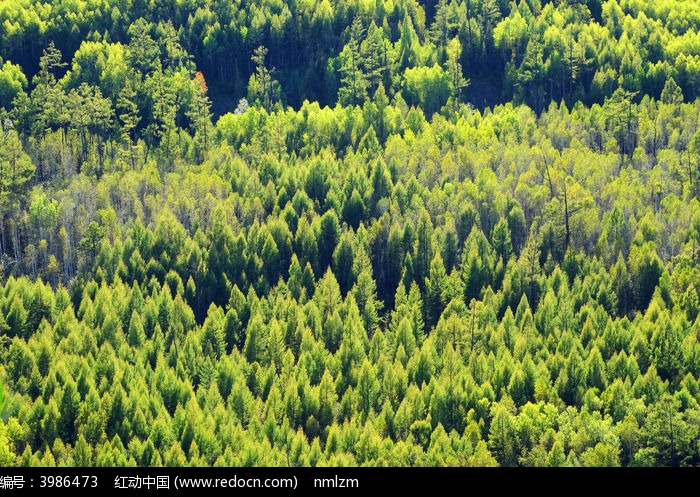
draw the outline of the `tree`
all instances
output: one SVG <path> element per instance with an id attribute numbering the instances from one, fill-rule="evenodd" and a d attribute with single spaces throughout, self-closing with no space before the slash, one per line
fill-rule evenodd
<path id="1" fill-rule="evenodd" d="M 500 10 L 496 0 L 486 0 L 481 3 L 481 9 L 478 15 L 480 23 L 483 55 L 487 60 L 493 47 L 493 30 L 501 16 Z"/>
<path id="2" fill-rule="evenodd" d="M 243 352 L 246 358 L 249 363 L 262 362 L 265 348 L 266 334 L 264 326 L 259 315 L 255 315 L 251 320 L 248 326 Z"/>
<path id="3" fill-rule="evenodd" d="M 672 380 L 682 372 L 683 362 L 683 354 L 681 344 L 681 335 L 674 323 L 667 319 L 662 319 L 656 325 L 654 333 L 651 340 L 653 363 L 656 367 L 661 378 L 665 380 Z"/>
<path id="4" fill-rule="evenodd" d="M 219 359 L 226 351 L 226 338 L 224 329 L 225 323 L 225 316 L 221 308 L 212 304 L 207 311 L 207 316 L 202 327 L 201 345 L 203 354 L 208 357 L 212 357 Z"/>
<path id="5" fill-rule="evenodd" d="M 7 416 L 6 416 L 9 405 L 9 398 L 7 396 L 3 380 L 0 377 L 0 420 L 5 421 Z"/>
<path id="6" fill-rule="evenodd" d="M 677 466 L 684 465 L 692 461 L 696 454 L 696 449 L 693 445 L 698 435 L 698 426 L 688 423 L 687 413 L 680 412 L 680 401 L 668 394 L 664 394 L 658 403 L 649 406 L 646 420 L 642 429 L 642 435 L 646 443 L 646 448 L 640 450 L 637 457 L 643 461 L 647 458 L 650 463 L 660 466 Z"/>
<path id="7" fill-rule="evenodd" d="M 0 421 L 0 463 L 5 467 L 11 467 L 16 465 L 17 456 L 15 452 L 14 444 L 8 435 L 8 431 L 7 426 L 4 421 Z"/>
<path id="8" fill-rule="evenodd" d="M 636 130 L 638 123 L 638 113 L 636 105 L 633 104 L 632 99 L 636 96 L 637 92 L 631 92 L 618 87 L 609 99 L 606 99 L 605 105 L 607 120 L 610 129 L 617 140 L 621 160 L 624 155 L 631 157 L 636 145 Z"/>
<path id="9" fill-rule="evenodd" d="M 417 233 L 417 242 L 415 250 L 415 255 L 413 259 L 413 267 L 415 280 L 421 290 L 425 290 L 426 278 L 429 276 L 430 266 L 433 256 L 432 237 L 433 227 L 432 222 L 426 210 L 422 211 L 418 222 Z"/>
<path id="10" fill-rule="evenodd" d="M 24 305 L 22 298 L 17 294 L 15 294 L 10 306 L 5 320 L 10 336 L 17 336 L 26 338 L 31 330 L 28 329 L 27 324 L 28 313 Z"/>
<path id="11" fill-rule="evenodd" d="M 634 246 L 631 250 L 628 258 L 636 307 L 639 310 L 645 310 L 651 301 L 657 286 L 664 271 L 653 242 L 649 242 L 641 246 Z"/>
<path id="12" fill-rule="evenodd" d="M 678 105 L 683 103 L 684 98 L 682 90 L 677 84 L 673 77 L 669 77 L 666 81 L 660 97 L 661 102 L 665 104 Z"/>
<path id="13" fill-rule="evenodd" d="M 360 51 L 362 72 L 366 79 L 368 95 L 375 97 L 377 99 L 380 85 L 384 90 L 384 84 L 390 84 L 389 74 L 390 66 L 390 56 L 391 44 L 386 38 L 385 32 L 372 21 L 367 29 L 365 38 L 360 44 Z"/>
<path id="14" fill-rule="evenodd" d="M 574 349 L 570 353 L 565 365 L 558 379 L 560 396 L 568 405 L 580 405 L 582 401 L 583 395 L 585 388 L 587 372 L 584 364 L 578 352 Z"/>
<path id="15" fill-rule="evenodd" d="M 612 446 L 601 443 L 597 443 L 595 447 L 590 447 L 581 455 L 581 459 L 583 466 L 590 467 L 620 467 L 619 454 L 619 449 Z"/>
<path id="16" fill-rule="evenodd" d="M 438 0 L 434 19 L 429 31 L 430 38 L 439 50 L 445 50 L 449 42 L 457 38 L 453 38 L 454 32 L 457 22 L 448 0 Z"/>
<path id="17" fill-rule="evenodd" d="M 633 309 L 634 303 L 632 284 L 628 269 L 623 256 L 619 251 L 617 261 L 610 271 L 612 283 L 612 288 L 618 299 L 618 303 L 617 310 L 618 316 L 625 316 Z"/>
<path id="18" fill-rule="evenodd" d="M 362 56 L 360 50 L 361 43 L 364 36 L 364 29 L 360 17 L 356 16 L 352 24 L 349 29 L 349 39 L 338 57 L 339 62 L 340 86 L 338 93 L 338 101 L 343 105 L 351 105 L 349 106 L 361 105 L 367 97 L 367 90 L 369 82 L 362 68 Z"/>
<path id="19" fill-rule="evenodd" d="M 336 246 L 340 238 L 340 228 L 337 216 L 335 212 L 332 210 L 327 212 L 320 218 L 320 228 L 317 240 L 319 265 L 320 271 L 325 271 L 331 263 Z"/>
<path id="20" fill-rule="evenodd" d="M 127 342 L 130 346 L 135 347 L 141 347 L 145 343 L 146 337 L 145 332 L 140 314 L 135 310 L 131 314 L 127 336 Z"/>
<path id="21" fill-rule="evenodd" d="M 549 467 L 563 467 L 566 462 L 566 458 L 563 446 L 559 440 L 556 440 L 553 445 L 548 455 L 547 454 L 546 465 Z"/>
<path id="22" fill-rule="evenodd" d="M 513 250 L 510 231 L 508 227 L 508 223 L 503 219 L 501 219 L 494 228 L 492 236 L 494 249 L 497 255 L 503 259 L 506 264 Z"/>
<path id="23" fill-rule="evenodd" d="M 122 138 L 127 141 L 129 154 L 129 159 L 132 169 L 136 168 L 137 151 L 134 146 L 137 139 L 136 130 L 141 120 L 141 118 L 136 100 L 137 94 L 130 79 L 127 79 L 119 93 L 116 107 L 117 111 L 117 115 L 121 124 L 121 130 Z"/>
<path id="24" fill-rule="evenodd" d="M 90 259 L 94 259 L 97 255 L 99 247 L 106 233 L 106 229 L 95 221 L 91 221 L 86 230 L 84 238 L 80 242 L 80 248 L 87 254 Z"/>
<path id="25" fill-rule="evenodd" d="M 354 272 L 359 271 L 354 285 L 352 289 L 352 293 L 357 305 L 360 310 L 365 330 L 370 334 L 374 333 L 377 327 L 382 321 L 380 316 L 384 307 L 384 303 L 377 297 L 377 286 L 370 267 L 359 267 L 356 263 Z"/>
<path id="26" fill-rule="evenodd" d="M 32 131 L 35 136 L 43 136 L 47 129 L 60 126 L 65 134 L 65 128 L 68 122 L 68 116 L 65 112 L 65 94 L 58 83 L 57 72 L 67 65 L 62 59 L 61 51 L 56 48 L 53 42 L 50 42 L 48 47 L 44 50 L 39 62 L 39 71 L 33 79 L 34 87 L 31 94 L 31 109 L 36 118 L 33 122 Z"/>
<path id="27" fill-rule="evenodd" d="M 111 127 L 113 111 L 110 100 L 103 97 L 99 88 L 82 83 L 77 90 L 73 90 L 66 96 L 66 110 L 71 115 L 70 127 L 79 133 L 82 151 L 79 166 L 88 159 L 93 137 L 98 136 L 97 147 L 98 151 L 99 167 L 97 171 L 97 178 L 101 177 L 104 157 L 104 142 Z"/>
<path id="28" fill-rule="evenodd" d="M 77 437 L 75 423 L 79 413 L 80 395 L 76 388 L 75 382 L 70 378 L 64 386 L 59 407 L 61 413 L 57 428 L 61 439 L 67 443 L 74 444 Z"/>
<path id="29" fill-rule="evenodd" d="M 462 55 L 462 47 L 458 38 L 452 38 L 446 48 L 447 55 L 446 66 L 450 80 L 452 92 L 453 106 L 454 110 L 458 109 L 463 97 L 462 98 L 463 89 L 469 85 L 470 81 L 464 77 L 463 69 L 460 62 Z M 446 2 L 446 0 L 441 0 L 441 2 Z"/>
<path id="30" fill-rule="evenodd" d="M 354 250 L 352 242 L 352 235 L 348 232 L 344 232 L 341 236 L 338 244 L 333 254 L 333 271 L 338 281 L 342 295 L 346 294 L 352 287 L 355 281 L 355 275 L 353 270 Z"/>
<path id="31" fill-rule="evenodd" d="M 380 385 L 373 367 L 366 358 L 360 369 L 357 385 L 357 391 L 359 398 L 358 409 L 362 416 L 363 422 L 377 406 L 380 389 Z"/>
<path id="32" fill-rule="evenodd" d="M 514 417 L 503 404 L 497 404 L 489 430 L 488 444 L 491 452 L 501 466 L 515 466 L 517 462 L 519 447 Z"/>
<path id="33" fill-rule="evenodd" d="M 443 369 L 441 377 L 441 381 L 437 384 L 430 402 L 430 410 L 432 418 L 437 422 L 442 424 L 446 430 L 461 432 L 464 430 L 465 420 L 466 416 L 465 407 L 467 397 L 459 381 L 460 373 L 462 366 L 458 353 L 454 350 L 450 343 L 444 352 Z"/>
<path id="34" fill-rule="evenodd" d="M 211 123 L 211 102 L 207 94 L 208 88 L 204 76 L 199 70 L 195 75 L 192 81 L 192 99 L 187 114 L 191 127 L 195 134 L 195 139 L 198 147 L 196 156 L 198 160 L 202 161 L 203 153 L 209 148 L 209 139 Z"/>
<path id="35" fill-rule="evenodd" d="M 357 190 L 353 189 L 351 196 L 344 202 L 343 206 L 342 217 L 345 222 L 354 229 L 356 230 L 365 217 L 365 209 L 364 202 Z"/>
<path id="36" fill-rule="evenodd" d="M 0 224 L 0 253 L 5 253 L 8 247 L 6 235 L 9 231 L 12 242 L 12 248 L 16 260 L 20 259 L 21 249 L 19 237 L 19 226 L 12 222 L 8 223 L 8 219 L 19 207 L 27 192 L 35 170 L 33 163 L 22 147 L 18 134 L 15 130 L 0 131 Z"/>
<path id="37" fill-rule="evenodd" d="M 439 252 L 434 256 L 430 266 L 429 278 L 427 278 L 425 283 L 426 289 L 425 303 L 426 309 L 425 316 L 425 324 L 428 329 L 432 329 L 437 323 L 442 313 L 447 302 L 444 301 L 443 294 L 447 276 L 443 262 Z"/>
<path id="38" fill-rule="evenodd" d="M 279 250 L 272 235 L 268 233 L 263 246 L 260 257 L 261 257 L 266 278 L 270 286 L 275 286 L 281 270 L 281 263 Z"/>
<path id="39" fill-rule="evenodd" d="M 318 421 L 322 427 L 326 427 L 331 426 L 336 417 L 338 397 L 333 380 L 327 369 L 325 369 L 319 387 L 319 410 Z"/>
<path id="40" fill-rule="evenodd" d="M 13 102 L 18 95 L 23 94 L 28 85 L 27 78 L 22 70 L 21 66 L 6 60 L 0 69 L 0 107 L 9 110 L 12 106 Z M 27 98 L 25 93 L 24 98 Z"/>
<path id="41" fill-rule="evenodd" d="M 157 42 L 152 37 L 150 32 L 153 26 L 149 22 L 142 18 L 137 18 L 128 28 L 129 41 L 127 49 L 127 62 L 131 68 L 136 71 L 139 78 L 141 79 L 147 76 L 152 72 L 162 68 L 160 57 L 161 55 Z"/>
<path id="42" fill-rule="evenodd" d="M 274 103 L 280 99 L 281 95 L 281 87 L 279 83 L 273 76 L 275 72 L 275 67 L 269 67 L 266 60 L 269 50 L 265 47 L 261 45 L 254 50 L 251 59 L 255 65 L 255 73 L 252 74 L 248 85 L 248 100 L 253 101 L 259 101 L 267 112 L 271 112 Z"/>
<path id="43" fill-rule="evenodd" d="M 175 86 L 175 79 L 166 77 L 159 67 L 155 72 L 151 73 L 144 81 L 144 88 L 151 104 L 151 117 L 144 130 L 147 148 L 145 152 L 146 160 L 153 149 L 158 149 L 166 160 L 165 165 L 167 166 L 177 153 L 176 146 L 178 142 L 176 119 L 178 111 L 180 97 Z"/>
<path id="44" fill-rule="evenodd" d="M 424 66 L 406 69 L 404 73 L 404 81 L 405 79 L 404 91 L 407 101 L 416 105 L 420 105 L 426 115 L 431 116 L 442 108 L 447 103 L 448 99 L 455 91 L 452 85 L 451 74 L 436 64 L 431 67 Z M 454 66 L 453 71 L 457 72 L 458 68 Z"/>
<path id="45" fill-rule="evenodd" d="M 417 62 L 417 52 L 420 47 L 419 38 L 410 15 L 405 12 L 401 25 L 401 31 L 399 40 L 398 55 L 398 69 L 404 69 L 415 66 Z"/>

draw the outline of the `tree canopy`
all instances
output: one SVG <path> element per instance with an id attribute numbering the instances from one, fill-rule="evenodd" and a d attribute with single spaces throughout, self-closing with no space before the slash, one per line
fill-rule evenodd
<path id="1" fill-rule="evenodd" d="M 76 3 L 5 0 L 0 9 L 0 465 L 217 466 L 224 465 L 694 466 L 700 464 L 700 199 L 700 66 L 697 45 L 700 11 L 696 2 L 442 0 L 262 2 L 84 0 Z"/>

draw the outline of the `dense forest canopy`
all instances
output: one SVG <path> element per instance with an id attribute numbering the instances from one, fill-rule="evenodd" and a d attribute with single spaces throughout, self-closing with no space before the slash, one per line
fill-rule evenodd
<path id="1" fill-rule="evenodd" d="M 544 1 L 288 0 L 4 0 L 0 7 L 0 465 L 201 466 L 291 465 L 652 466 L 700 465 L 700 3 L 675 0 Z"/>
<path id="2" fill-rule="evenodd" d="M 700 4 L 691 1 L 593 0 L 520 1 L 490 0 L 335 0 L 255 0 L 5 0 L 0 7 L 0 55 L 6 61 L 20 65 L 29 81 L 40 72 L 40 56 L 52 41 L 71 63 L 59 73 L 70 73 L 61 83 L 66 91 L 84 83 L 97 87 L 116 104 L 118 94 L 134 69 L 146 77 L 151 71 L 198 67 L 218 94 L 226 95 L 219 110 L 234 110 L 235 100 L 227 97 L 261 91 L 249 78 L 257 74 L 253 56 L 260 45 L 270 50 L 265 64 L 274 70 L 277 85 L 268 88 L 277 100 L 298 109 L 304 100 L 317 101 L 323 106 L 339 102 L 356 106 L 373 97 L 381 81 L 389 98 L 400 91 L 408 103 L 419 104 L 432 116 L 450 95 L 480 107 L 512 100 L 527 104 L 539 113 L 552 101 L 601 103 L 618 88 L 659 98 L 667 79 L 673 78 L 689 102 L 696 99 L 700 82 Z M 15 67 L 5 66 L 3 79 L 11 89 L 27 85 Z M 7 106 L 14 90 L 4 88 L 1 102 Z M 464 77 L 473 84 L 465 88 Z"/>

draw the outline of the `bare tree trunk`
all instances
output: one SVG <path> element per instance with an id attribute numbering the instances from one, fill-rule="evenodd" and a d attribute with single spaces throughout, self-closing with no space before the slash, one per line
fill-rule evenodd
<path id="1" fill-rule="evenodd" d="M 15 261 L 19 262 L 21 258 L 21 251 L 20 234 L 19 227 L 17 222 L 13 222 L 13 246 Z"/>
<path id="2" fill-rule="evenodd" d="M 4 256 L 5 250 L 5 234 L 4 229 L 5 229 L 3 216 L 0 216 L 0 257 Z"/>
<path id="3" fill-rule="evenodd" d="M 473 352 L 474 348 L 474 344 L 475 338 L 474 340 L 475 324 L 475 316 L 476 300 L 472 298 L 471 303 L 472 312 L 471 321 L 471 337 L 470 352 Z"/>
<path id="4" fill-rule="evenodd" d="M 570 242 L 570 226 L 569 221 L 570 215 L 568 203 L 567 189 L 566 185 L 566 181 L 564 181 L 564 188 L 563 193 L 565 212 L 564 211 L 565 217 L 565 251 L 568 250 Z"/>

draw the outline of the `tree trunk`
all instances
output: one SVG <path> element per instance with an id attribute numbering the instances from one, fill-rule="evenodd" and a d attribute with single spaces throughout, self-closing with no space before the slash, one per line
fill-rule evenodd
<path id="1" fill-rule="evenodd" d="M 568 250 L 570 242 L 570 228 L 569 219 L 570 215 L 568 203 L 568 198 L 567 194 L 566 181 L 564 181 L 564 188 L 563 193 L 565 212 L 565 253 L 567 249 Z"/>

